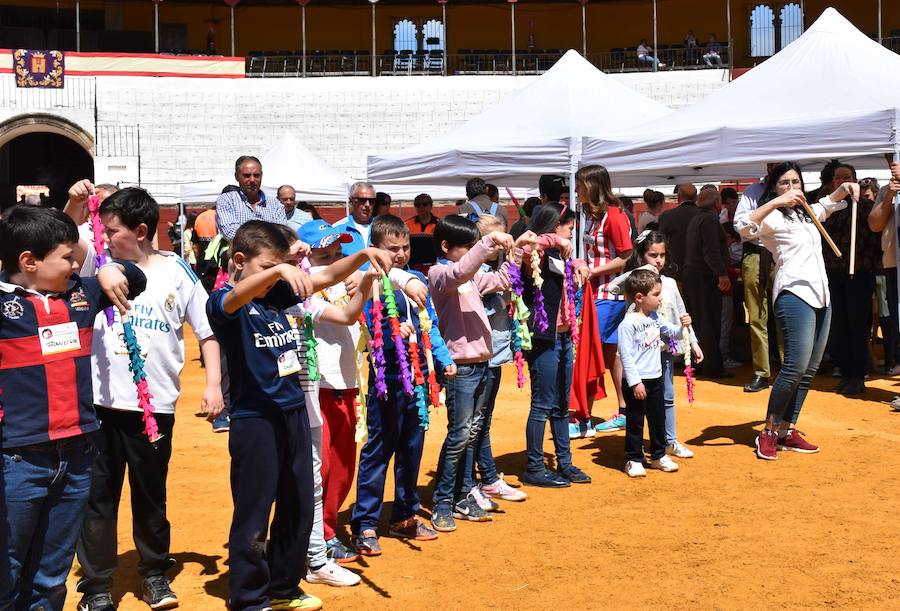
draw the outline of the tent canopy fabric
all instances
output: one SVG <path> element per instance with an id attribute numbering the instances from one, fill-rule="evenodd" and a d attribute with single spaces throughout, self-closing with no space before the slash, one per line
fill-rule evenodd
<path id="1" fill-rule="evenodd" d="M 346 202 L 351 180 L 329 166 L 290 133 L 285 133 L 279 142 L 259 157 L 263 170 L 263 189 L 268 197 L 275 197 L 277 189 L 282 185 L 290 185 L 296 189 L 297 200 L 306 200 L 316 202 Z M 186 184 L 181 187 L 181 202 L 186 203 L 205 203 L 214 202 L 224 186 L 237 184 L 232 173 L 213 180 Z"/>
<path id="2" fill-rule="evenodd" d="M 413 147 L 368 156 L 368 180 L 381 185 L 423 184 L 461 186 L 472 176 L 479 176 L 491 182 L 510 187 L 535 187 L 540 174 L 570 174 L 570 151 L 578 152 L 584 135 L 601 135 L 661 117 L 671 112 L 667 107 L 633 90 L 597 69 L 574 50 L 569 50 L 552 68 L 519 91 L 449 133 Z"/>
<path id="3" fill-rule="evenodd" d="M 834 9 L 829 7 L 803 35 L 766 61 L 699 102 L 646 125 L 614 135 L 596 134 L 584 140 L 582 164 L 600 163 L 608 168 L 617 187 L 764 175 L 766 161 L 796 160 L 805 170 L 820 169 L 823 159 L 838 158 L 870 169 L 885 167 L 884 154 L 894 151 L 900 103 L 900 57 L 866 36 Z"/>

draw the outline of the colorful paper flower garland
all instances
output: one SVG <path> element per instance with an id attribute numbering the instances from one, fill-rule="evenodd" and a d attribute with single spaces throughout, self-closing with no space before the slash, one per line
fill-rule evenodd
<path id="1" fill-rule="evenodd" d="M 380 299 L 378 283 L 373 284 L 372 307 L 371 311 L 372 321 L 372 340 L 370 344 L 370 353 L 372 356 L 372 365 L 374 369 L 374 389 L 377 396 L 381 398 L 387 398 L 387 387 L 385 378 L 386 360 L 384 353 L 384 342 L 382 325 L 383 321 L 383 306 Z"/>
<path id="2" fill-rule="evenodd" d="M 427 379 L 429 395 L 431 404 L 436 408 L 440 408 L 440 386 L 437 381 L 431 339 L 430 335 L 432 330 L 432 321 L 426 310 L 423 309 L 418 312 L 419 321 L 422 334 L 422 345 L 428 370 L 428 375 Z"/>
<path id="3" fill-rule="evenodd" d="M 525 367 L 523 352 L 532 349 L 532 336 L 527 324 L 529 316 L 529 311 L 523 300 L 524 284 L 520 269 L 514 265 L 509 265 L 508 272 L 511 283 L 511 294 L 510 313 L 513 324 L 512 342 L 517 373 L 517 388 L 523 388 L 527 380 L 524 373 Z"/>
<path id="4" fill-rule="evenodd" d="M 401 333 L 399 315 L 396 302 L 390 280 L 386 273 L 382 273 L 382 285 L 385 295 L 385 308 L 387 311 L 389 325 L 391 329 L 391 334 L 397 355 L 400 372 L 401 381 L 404 391 L 407 396 L 413 396 L 414 391 L 409 361 L 404 340 Z"/>
<path id="5" fill-rule="evenodd" d="M 685 336 L 683 341 L 685 346 L 684 355 L 684 360 L 685 364 L 684 373 L 686 381 L 688 403 L 693 405 L 694 399 L 694 390 L 695 386 L 693 372 L 693 368 L 691 364 L 691 348 L 689 336 L 689 328 L 683 331 Z"/>
<path id="6" fill-rule="evenodd" d="M 304 300 L 301 308 L 303 312 L 303 330 L 304 356 L 306 363 L 308 375 L 307 376 L 310 381 L 317 381 L 321 378 L 318 364 L 317 349 L 318 343 L 314 334 L 314 324 L 312 314 L 312 310 L 311 297 Z M 301 262 L 301 269 L 308 274 L 310 270 L 310 265 L 308 259 L 304 257 Z"/>
<path id="7" fill-rule="evenodd" d="M 374 362 L 374 343 L 369 333 L 365 318 L 362 313 L 359 318 L 358 323 L 360 334 L 356 347 L 357 351 L 357 357 L 355 360 L 357 381 L 358 395 L 355 406 L 356 423 L 354 437 L 356 443 L 362 443 L 366 440 L 367 434 L 367 425 L 366 396 L 368 391 L 367 382 L 363 374 L 362 361 L 360 355 L 368 349 L 369 354 L 373 356 Z"/>
<path id="8" fill-rule="evenodd" d="M 98 273 L 100 268 L 107 263 L 106 251 L 106 247 L 103 235 L 104 229 L 99 213 L 100 201 L 98 195 L 90 195 L 87 202 L 89 213 L 89 222 L 92 233 L 92 241 L 95 253 L 95 268 Z M 108 326 L 112 326 L 114 322 L 114 314 L 112 306 L 103 309 L 105 314 Z"/>
<path id="9" fill-rule="evenodd" d="M 549 323 L 548 319 L 542 291 L 543 279 L 541 273 L 541 258 L 537 248 L 531 249 L 530 262 L 533 284 L 534 326 L 541 332 L 545 332 L 549 327 Z"/>
<path id="10" fill-rule="evenodd" d="M 132 373 L 136 389 L 138 404 L 142 410 L 145 433 L 152 444 L 156 442 L 161 438 L 154 414 L 154 410 L 151 400 L 153 396 L 150 392 L 144 369 L 144 360 L 141 354 L 141 349 L 127 314 L 122 314 L 121 319 L 125 346 L 129 357 L 129 368 Z M 104 229 L 99 213 L 100 202 L 98 196 L 92 194 L 88 199 L 88 206 L 93 245 L 95 249 L 97 270 L 107 263 L 105 243 L 103 237 Z M 104 309 L 108 325 L 113 325 L 114 317 L 112 306 Z"/>
<path id="11" fill-rule="evenodd" d="M 574 275 L 574 267 L 571 260 L 565 261 L 565 278 L 566 302 L 566 316 L 570 329 L 571 340 L 574 348 L 578 346 L 579 336 L 578 320 L 576 308 L 576 286 Z"/>

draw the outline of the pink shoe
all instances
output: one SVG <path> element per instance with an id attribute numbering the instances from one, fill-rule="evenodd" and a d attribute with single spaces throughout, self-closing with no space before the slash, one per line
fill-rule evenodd
<path id="1" fill-rule="evenodd" d="M 761 431 L 756 439 L 756 453 L 759 458 L 766 460 L 777 460 L 776 435 L 773 431 L 765 430 Z"/>
<path id="2" fill-rule="evenodd" d="M 499 498 L 506 501 L 519 502 L 523 501 L 527 499 L 527 494 L 508 485 L 504 480 L 502 472 L 496 481 L 489 485 L 482 485 L 480 488 L 483 495 L 490 498 Z"/>
<path id="3" fill-rule="evenodd" d="M 777 442 L 777 446 L 778 450 L 792 451 L 802 453 L 818 453 L 819 447 L 806 441 L 802 436 L 801 432 L 791 428 L 784 436 L 779 435 Z"/>

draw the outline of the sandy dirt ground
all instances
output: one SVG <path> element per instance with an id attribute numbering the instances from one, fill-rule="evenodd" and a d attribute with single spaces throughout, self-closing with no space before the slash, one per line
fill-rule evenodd
<path id="1" fill-rule="evenodd" d="M 524 488 L 531 496 L 522 504 L 504 503 L 492 523 L 468 523 L 432 542 L 414 543 L 383 537 L 384 555 L 347 566 L 362 575 L 362 585 L 349 589 L 304 585 L 331 609 L 389 608 L 393 609 L 742 608 L 900 608 L 898 513 L 900 499 L 900 416 L 884 403 L 900 390 L 900 381 L 873 378 L 864 399 L 850 399 L 829 392 L 837 380 L 819 375 L 798 427 L 823 448 L 816 456 L 784 452 L 775 463 L 757 460 L 751 446 L 764 417 L 768 392 L 748 395 L 740 389 L 751 373 L 746 366 L 727 384 L 699 381 L 693 406 L 686 405 L 684 378 L 676 379 L 679 438 L 697 453 L 674 474 L 650 471 L 645 479 L 629 480 L 623 473 L 623 432 L 573 442 L 574 462 L 593 478 L 593 483 L 560 490 Z M 196 416 L 203 383 L 195 342 L 188 337 L 189 363 L 183 375 L 169 482 L 169 517 L 172 523 L 173 587 L 186 611 L 224 610 L 228 576 L 226 541 L 231 518 L 227 435 L 212 433 L 209 423 Z M 530 394 L 516 389 L 514 369 L 507 369 L 491 432 L 498 467 L 516 484 L 524 465 L 524 430 Z M 136 552 L 131 537 L 131 515 L 126 495 L 119 520 L 119 567 L 113 592 L 121 610 L 142 610 Z M 427 436 L 419 483 L 425 507 L 429 507 L 435 466 L 447 423 L 442 409 Z M 77 563 L 70 577 L 67 610 L 74 610 L 79 596 L 74 591 Z M 607 399 L 594 406 L 597 416 L 612 412 L 614 400 Z M 341 516 L 347 522 L 352 494 Z"/>

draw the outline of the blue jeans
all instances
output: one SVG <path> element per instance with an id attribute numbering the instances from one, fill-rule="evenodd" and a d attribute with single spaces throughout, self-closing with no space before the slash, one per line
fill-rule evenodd
<path id="1" fill-rule="evenodd" d="M 367 399 L 367 416 L 368 438 L 360 453 L 357 481 L 357 497 L 351 517 L 351 530 L 356 535 L 368 529 L 377 529 L 383 505 L 385 483 L 390 460 L 394 459 L 394 473 L 395 491 L 390 523 L 400 522 L 415 515 L 420 509 L 417 482 L 424 444 L 424 429 L 419 425 L 418 409 L 415 399 L 406 395 L 398 378 L 389 376 L 386 380 L 388 391 L 387 398 L 377 397 L 372 384 Z"/>
<path id="2" fill-rule="evenodd" d="M 569 399 L 573 370 L 573 352 L 570 334 L 566 332 L 557 334 L 554 342 L 535 338 L 532 351 L 528 355 L 529 370 L 531 379 L 531 406 L 526 426 L 526 470 L 531 473 L 542 473 L 545 469 L 543 447 L 547 419 L 549 419 L 556 457 L 557 469 L 565 469 L 572 464 L 568 426 Z"/>
<path id="3" fill-rule="evenodd" d="M 485 395 L 486 403 L 480 421 L 473 424 L 478 431 L 472 444 L 466 449 L 466 463 L 463 490 L 469 490 L 476 485 L 476 465 L 481 478 L 481 483 L 488 485 L 493 484 L 498 478 L 496 466 L 491 448 L 490 427 L 496 399 L 499 390 L 502 373 L 502 367 L 488 367 L 487 371 Z"/>
<path id="4" fill-rule="evenodd" d="M 662 371 L 663 393 L 665 412 L 666 445 L 671 444 L 677 440 L 676 425 L 674 379 L 674 355 L 668 350 L 663 350 L 661 354 L 662 362 Z"/>
<path id="5" fill-rule="evenodd" d="M 784 341 L 784 360 L 783 365 L 772 387 L 768 405 L 767 417 L 773 417 L 776 425 L 784 421 L 794 424 L 798 419 L 811 382 L 817 371 L 828 339 L 831 317 L 831 307 L 814 308 L 792 293 L 785 291 L 778 296 L 774 305 L 774 312 L 781 329 Z"/>
<path id="6" fill-rule="evenodd" d="M 33 609 L 62 610 L 66 594 L 66 579 L 70 571 L 90 489 L 92 467 L 95 455 L 94 447 L 90 439 L 82 435 L 53 442 L 18 448 L 3 449 L 3 503 L 0 507 L 0 535 L 7 551 L 0 559 L 0 610 Z"/>
<path id="7" fill-rule="evenodd" d="M 447 381 L 446 391 L 448 432 L 441 450 L 433 499 L 434 508 L 446 508 L 456 501 L 463 500 L 470 490 L 464 489 L 466 449 L 473 443 L 478 432 L 477 426 L 482 420 L 482 415 L 486 402 L 487 362 L 458 365 L 456 377 Z"/>
<path id="8" fill-rule="evenodd" d="M 653 64 L 654 66 L 658 66 L 660 62 L 657 58 L 651 55 L 639 55 L 638 58 L 639 62 Z"/>

